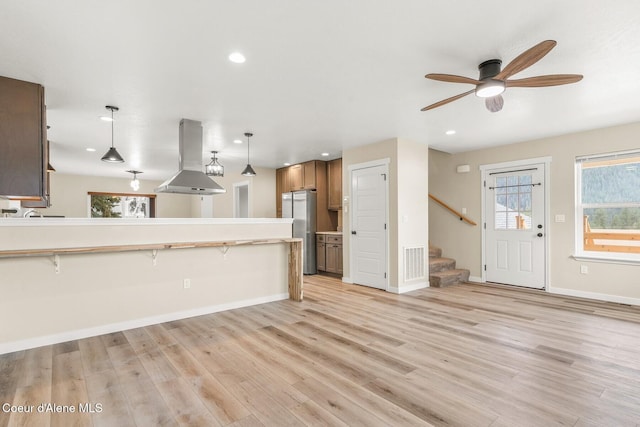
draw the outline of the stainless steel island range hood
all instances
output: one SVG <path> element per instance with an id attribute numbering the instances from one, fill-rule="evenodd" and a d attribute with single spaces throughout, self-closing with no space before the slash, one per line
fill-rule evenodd
<path id="1" fill-rule="evenodd" d="M 179 168 L 178 172 L 154 190 L 157 193 L 169 193 L 192 194 L 208 195 L 225 193 L 226 190 L 202 172 L 202 164 L 203 128 L 201 122 L 187 119 L 181 119 L 179 129 Z"/>

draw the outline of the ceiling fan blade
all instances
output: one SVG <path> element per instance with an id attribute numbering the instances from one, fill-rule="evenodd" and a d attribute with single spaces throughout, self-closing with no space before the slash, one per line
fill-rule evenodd
<path id="1" fill-rule="evenodd" d="M 434 73 L 425 75 L 425 78 L 441 81 L 447 82 L 458 83 L 465 83 L 477 85 L 481 83 L 479 80 L 474 79 L 462 76 L 453 75 L 447 74 L 441 74 Z"/>
<path id="2" fill-rule="evenodd" d="M 503 107 L 504 103 L 504 98 L 500 95 L 496 95 L 496 96 L 485 98 L 485 105 L 487 109 L 491 112 L 496 112 L 500 111 Z"/>
<path id="3" fill-rule="evenodd" d="M 557 42 L 553 40 L 546 40 L 525 51 L 513 60 L 499 73 L 493 78 L 497 80 L 504 80 L 513 75 L 531 66 L 540 60 L 556 46 Z"/>
<path id="4" fill-rule="evenodd" d="M 548 75 L 512 80 L 508 80 L 505 82 L 507 87 L 539 87 L 554 86 L 575 83 L 582 80 L 583 76 L 575 74 L 559 74 L 555 75 Z"/>
<path id="5" fill-rule="evenodd" d="M 438 102 L 430 105 L 421 109 L 421 111 L 425 111 L 433 109 L 451 102 L 473 93 L 476 90 L 474 89 L 471 90 L 466 92 L 444 100 Z"/>

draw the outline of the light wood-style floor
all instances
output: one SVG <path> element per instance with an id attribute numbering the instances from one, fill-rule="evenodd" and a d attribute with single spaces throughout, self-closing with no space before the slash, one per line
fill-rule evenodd
<path id="1" fill-rule="evenodd" d="M 365 426 L 455 425 L 460 426 L 640 426 L 640 308 L 550 295 L 543 292 L 484 285 L 462 285 L 440 289 L 427 289 L 399 295 L 343 283 L 325 276 L 305 277 L 305 300 L 301 303 L 283 301 L 137 329 L 0 356 L 0 404 L 33 405 L 35 413 L 3 413 L 0 407 L 0 426 L 152 426 L 161 425 L 210 426 L 296 426 L 300 425 Z M 75 413 L 37 413 L 38 403 L 53 403 L 75 408 Z M 78 413 L 79 404 L 92 403 L 95 413 Z"/>

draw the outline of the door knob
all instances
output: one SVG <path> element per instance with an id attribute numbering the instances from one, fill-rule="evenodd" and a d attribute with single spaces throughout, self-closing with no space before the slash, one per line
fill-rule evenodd
<path id="1" fill-rule="evenodd" d="M 537 237 L 543 237 L 543 233 L 539 233 L 538 232 Z"/>
<path id="2" fill-rule="evenodd" d="M 543 227 L 542 224 L 538 224 L 537 228 L 540 229 L 544 228 Z"/>
<path id="3" fill-rule="evenodd" d="M 356 235 L 357 234 L 356 231 L 351 231 L 352 236 L 353 235 Z"/>

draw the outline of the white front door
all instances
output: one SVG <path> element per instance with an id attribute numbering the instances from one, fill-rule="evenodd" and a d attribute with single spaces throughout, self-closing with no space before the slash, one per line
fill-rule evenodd
<path id="1" fill-rule="evenodd" d="M 545 287 L 546 270 L 545 241 L 547 233 L 545 221 L 545 164 L 533 164 L 516 167 L 484 170 L 485 218 L 485 257 L 486 281 L 541 289 Z"/>
<path id="2" fill-rule="evenodd" d="M 351 170 L 351 196 L 352 204 L 351 227 L 351 274 L 353 282 L 359 284 L 386 290 L 387 286 L 387 185 L 388 167 L 387 164 Z"/>

